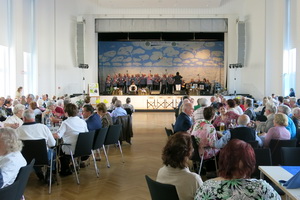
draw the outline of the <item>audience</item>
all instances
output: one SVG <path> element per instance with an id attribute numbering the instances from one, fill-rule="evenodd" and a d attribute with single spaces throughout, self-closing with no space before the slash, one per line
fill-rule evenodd
<path id="1" fill-rule="evenodd" d="M 201 187 L 202 183 L 201 177 L 197 174 L 189 171 L 188 164 L 189 159 L 193 152 L 192 140 L 190 134 L 183 132 L 179 132 L 172 136 L 171 136 L 163 150 L 162 157 L 163 162 L 164 166 L 158 170 L 157 181 L 162 183 L 175 185 L 179 199 L 186 200 L 192 200 L 196 193 L 197 188 Z"/>
<path id="2" fill-rule="evenodd" d="M 13 184 L 18 174 L 21 167 L 26 166 L 27 162 L 26 161 L 20 152 L 22 148 L 22 143 L 18 138 L 16 133 L 14 129 L 8 128 L 0 128 L 0 188 L 3 188 L 9 185 Z"/>
<path id="3" fill-rule="evenodd" d="M 87 124 L 87 127 L 89 131 L 97 130 L 101 128 L 102 128 L 102 122 L 100 117 L 96 112 L 95 114 L 94 109 L 92 105 L 88 104 L 87 104 L 83 106 L 82 114 Z"/>
<path id="4" fill-rule="evenodd" d="M 102 127 L 104 127 L 105 128 L 111 126 L 109 125 L 113 125 L 113 121 L 110 115 L 107 111 L 107 108 L 105 103 L 100 103 L 96 105 L 97 109 L 97 114 L 101 117 L 102 123 Z"/>
<path id="5" fill-rule="evenodd" d="M 7 118 L 4 122 L 4 124 L 15 125 L 18 127 L 22 125 L 23 123 L 22 116 L 25 109 L 25 106 L 21 104 L 17 104 L 13 109 L 13 111 L 14 115 L 10 117 Z"/>
<path id="6" fill-rule="evenodd" d="M 69 165 L 70 163 L 70 149 L 74 153 L 75 148 L 78 136 L 78 134 L 84 132 L 88 132 L 88 130 L 86 122 L 78 117 L 77 115 L 78 113 L 78 109 L 76 105 L 72 103 L 70 103 L 65 106 L 65 113 L 68 118 L 62 122 L 62 123 L 56 134 L 54 134 L 55 138 L 63 138 L 64 142 L 64 143 L 71 144 L 70 146 L 66 145 L 62 146 L 63 155 L 60 156 L 61 168 L 60 175 L 65 176 L 72 174 L 72 172 Z"/>
<path id="7" fill-rule="evenodd" d="M 192 122 L 191 118 L 194 110 L 193 109 L 193 105 L 191 103 L 187 102 L 188 103 L 183 103 L 183 112 L 180 113 L 176 120 L 174 127 L 174 131 L 175 133 L 181 131 L 185 131 L 183 132 L 190 130 L 192 126 Z"/>
<path id="8" fill-rule="evenodd" d="M 269 103 L 267 103 L 265 107 L 265 114 L 267 118 L 268 119 L 264 122 L 256 121 L 257 129 L 258 132 L 264 133 L 268 132 L 269 129 L 273 127 L 274 127 L 274 122 L 273 124 L 275 113 L 276 115 L 277 109 L 277 108 L 273 102 Z"/>
<path id="9" fill-rule="evenodd" d="M 287 116 L 288 124 L 286 125 L 286 129 L 290 132 L 291 138 L 292 139 L 296 137 L 296 129 L 295 125 L 293 121 L 289 116 L 291 114 L 291 110 L 288 106 L 284 105 L 279 105 L 278 108 L 278 113 L 281 113 L 286 115 Z"/>
<path id="10" fill-rule="evenodd" d="M 120 106 L 122 106 L 122 102 L 120 100 L 116 100 L 115 105 L 115 109 L 112 111 L 111 116 L 113 120 L 113 123 L 115 123 L 117 119 L 117 117 L 122 116 L 126 116 L 127 114 L 126 110 L 123 110 L 125 109 Z"/>
<path id="11" fill-rule="evenodd" d="M 276 113 L 274 119 L 274 127 L 270 128 L 267 134 L 262 134 L 262 136 L 265 136 L 264 141 L 264 146 L 267 147 L 268 147 L 271 140 L 271 139 L 282 140 L 287 140 L 291 139 L 291 135 L 289 131 L 285 128 L 288 124 L 288 117 L 284 114 L 280 113 Z"/>
<path id="12" fill-rule="evenodd" d="M 250 145 L 243 141 L 237 139 L 233 139 L 221 150 L 219 158 L 219 177 L 205 181 L 202 186 L 198 189 L 197 193 L 194 199 L 196 200 L 209 199 L 257 199 L 280 200 L 281 198 L 275 190 L 265 181 L 261 179 L 259 180 L 250 178 L 255 168 L 255 163 L 256 163 L 254 150 Z"/>
<path id="13" fill-rule="evenodd" d="M 217 117 L 216 118 L 213 123 L 214 127 L 218 128 L 219 129 L 221 123 L 224 123 L 227 128 L 229 124 L 230 124 L 232 120 L 236 120 L 235 121 L 238 119 L 239 115 L 235 113 L 230 111 L 228 112 L 227 113 L 226 105 L 221 103 L 220 102 L 219 107 L 218 111 L 220 112 L 220 115 Z"/>
<path id="14" fill-rule="evenodd" d="M 250 123 L 250 119 L 248 115 L 244 114 L 242 115 L 240 115 L 237 122 L 238 122 L 238 126 L 235 128 L 231 130 L 228 130 L 225 135 L 220 138 L 220 140 L 217 140 L 215 144 L 215 147 L 218 148 L 223 148 L 230 140 L 235 139 L 239 139 L 245 141 L 245 142 L 258 141 L 259 146 L 263 146 L 263 143 L 260 138 L 256 135 L 256 131 L 252 128 L 246 126 Z"/>

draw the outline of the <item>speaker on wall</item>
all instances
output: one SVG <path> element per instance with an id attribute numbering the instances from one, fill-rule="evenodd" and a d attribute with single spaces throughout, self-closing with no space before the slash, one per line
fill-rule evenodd
<path id="1" fill-rule="evenodd" d="M 244 66 L 245 60 L 245 47 L 246 49 L 245 42 L 245 22 L 239 21 L 238 24 L 238 63 L 242 64 L 242 66 Z"/>
<path id="2" fill-rule="evenodd" d="M 76 38 L 77 46 L 76 44 L 77 60 L 78 65 L 80 68 L 80 64 L 84 64 L 84 49 L 85 43 L 84 38 L 85 26 L 85 22 L 83 18 L 77 17 L 77 31 Z"/>

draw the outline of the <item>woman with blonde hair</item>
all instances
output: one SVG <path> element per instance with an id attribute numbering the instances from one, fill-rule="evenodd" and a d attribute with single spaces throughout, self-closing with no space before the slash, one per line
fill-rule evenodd
<path id="1" fill-rule="evenodd" d="M 266 134 L 262 134 L 265 135 L 264 144 L 265 147 L 268 147 L 271 140 L 271 139 L 282 140 L 287 140 L 291 139 L 291 135 L 289 131 L 285 128 L 288 124 L 288 117 L 284 114 L 280 113 L 276 113 L 274 119 L 274 127 L 270 128 Z"/>
<path id="2" fill-rule="evenodd" d="M 0 128 L 0 188 L 2 188 L 12 184 L 15 180 L 18 174 L 21 167 L 26 166 L 27 162 L 26 161 L 20 152 L 22 148 L 22 143 L 18 138 L 16 133 L 14 129 L 8 128 Z"/>
<path id="3" fill-rule="evenodd" d="M 99 103 L 98 105 L 97 103 L 97 107 L 96 105 L 98 115 L 101 117 L 102 121 L 102 126 L 103 128 L 108 127 L 110 126 L 108 125 L 113 125 L 113 121 L 111 116 L 110 115 L 107 111 L 107 108 L 105 103 Z"/>

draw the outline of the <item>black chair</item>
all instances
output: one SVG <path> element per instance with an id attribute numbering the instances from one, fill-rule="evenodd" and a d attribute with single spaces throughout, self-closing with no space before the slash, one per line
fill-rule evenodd
<path id="1" fill-rule="evenodd" d="M 119 148 L 122 158 L 122 162 L 124 163 L 123 153 L 122 152 L 122 148 L 119 140 L 121 132 L 122 126 L 121 124 L 117 124 L 115 125 L 110 125 L 108 129 L 107 135 L 104 144 L 105 146 L 109 145 L 114 144 L 116 144 L 120 147 Z M 107 166 L 109 169 L 110 165 L 108 158 L 107 159 Z M 107 153 L 109 149 L 109 146 L 108 147 Z"/>
<path id="2" fill-rule="evenodd" d="M 95 133 L 94 140 L 93 144 L 92 151 L 97 151 L 99 155 L 100 161 L 101 159 L 100 150 L 102 147 L 107 161 L 107 156 L 105 148 L 104 143 L 108 130 L 107 126 L 106 128 L 102 128 L 96 131 Z M 97 166 L 96 162 L 94 162 L 97 175 L 98 178 L 99 176 L 99 170 Z M 92 152 L 93 159 L 96 160 L 94 155 Z"/>
<path id="3" fill-rule="evenodd" d="M 15 181 L 14 183 L 8 186 L 1 189 L 0 190 L 0 199 L 7 200 L 5 199 L 10 200 L 21 200 L 17 198 L 16 199 L 18 189 L 20 184 L 20 181 Z"/>
<path id="4" fill-rule="evenodd" d="M 131 116 L 133 112 L 132 111 L 130 108 L 125 108 L 125 110 L 127 113 L 127 114 Z"/>
<path id="5" fill-rule="evenodd" d="M 253 148 L 258 148 L 259 146 L 258 145 L 258 141 L 256 140 L 254 141 L 247 141 L 247 143 L 249 143 L 252 147 Z"/>
<path id="6" fill-rule="evenodd" d="M 281 150 L 282 162 L 280 163 L 284 166 L 300 166 L 300 148 L 298 147 L 282 147 Z"/>
<path id="7" fill-rule="evenodd" d="M 24 193 L 30 175 L 33 170 L 33 167 L 35 163 L 35 159 L 33 159 L 28 165 L 21 168 L 15 181 L 19 181 L 19 185 L 18 189 L 16 193 L 16 199 L 19 200 L 21 199 Z M 2 199 L 1 197 L 0 199 Z"/>
<path id="8" fill-rule="evenodd" d="M 150 193 L 152 200 L 179 200 L 179 199 L 175 185 L 167 184 L 160 183 L 151 179 L 148 175 L 145 176 Z"/>
<path id="9" fill-rule="evenodd" d="M 256 159 L 256 165 L 254 173 L 253 172 L 252 177 L 257 178 L 261 177 L 260 176 L 260 172 L 258 168 L 258 166 L 272 166 L 272 160 L 271 153 L 269 148 L 254 148 L 255 155 Z"/>
<path id="10" fill-rule="evenodd" d="M 276 166 L 282 163 L 281 159 L 281 148 L 284 147 L 296 147 L 297 140 L 296 139 L 288 140 L 276 140 L 272 139 L 270 142 L 269 147 L 271 151 L 272 159 L 272 165 L 275 166 Z"/>
<path id="11" fill-rule="evenodd" d="M 26 159 L 27 163 L 29 163 L 34 159 L 35 159 L 35 163 L 34 166 L 37 166 L 50 167 L 49 173 L 49 195 L 51 192 L 52 179 L 53 161 L 53 152 L 51 151 L 52 152 L 50 156 L 50 166 L 49 165 L 48 154 L 48 150 L 47 145 L 45 139 L 41 139 L 39 140 L 23 140 L 23 147 L 21 152 L 24 158 Z M 47 175 L 47 169 L 45 173 L 44 171 L 44 177 L 48 176 Z"/>
<path id="12" fill-rule="evenodd" d="M 80 183 L 78 176 L 78 173 L 76 167 L 75 159 L 73 158 L 80 158 L 83 156 L 89 156 L 94 153 L 92 151 L 95 134 L 95 131 L 89 131 L 91 132 L 87 132 L 79 133 L 75 148 L 74 152 L 73 152 L 70 147 L 70 154 L 72 161 L 77 182 L 77 184 L 81 184 Z M 95 168 L 97 176 L 98 176 L 98 173 L 97 168 Z M 72 146 L 69 144 L 61 144 L 63 145 Z M 95 159 L 94 162 L 96 162 Z M 93 157 L 94 159 L 94 154 Z"/>
<path id="13" fill-rule="evenodd" d="M 171 137 L 169 136 L 173 135 L 173 131 L 172 130 L 165 127 L 165 130 L 168 137 Z"/>
<path id="14" fill-rule="evenodd" d="M 35 116 L 35 122 L 38 123 L 42 123 L 42 114 L 39 114 Z"/>

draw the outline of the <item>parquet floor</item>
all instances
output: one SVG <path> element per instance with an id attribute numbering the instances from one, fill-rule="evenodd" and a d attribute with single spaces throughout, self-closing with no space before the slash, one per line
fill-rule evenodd
<path id="1" fill-rule="evenodd" d="M 162 148 L 165 144 L 167 137 L 165 133 L 164 127 L 171 128 L 171 123 L 174 123 L 175 118 L 173 112 L 139 112 L 133 114 L 133 127 L 134 135 L 131 146 L 125 142 L 122 147 L 125 161 L 123 165 L 120 153 L 117 148 L 111 147 L 108 154 L 111 166 L 111 168 L 107 168 L 104 156 L 102 153 L 102 161 L 97 162 L 100 169 L 100 176 L 98 179 L 96 176 L 93 163 L 87 167 L 80 170 L 80 185 L 77 185 L 74 175 L 57 179 L 59 185 L 54 184 L 52 188 L 52 194 L 48 194 L 48 186 L 38 181 L 34 173 L 31 174 L 25 193 L 26 200 L 114 200 L 147 200 L 151 198 L 145 180 L 145 174 L 155 179 L 158 169 L 162 166 L 161 155 Z"/>

